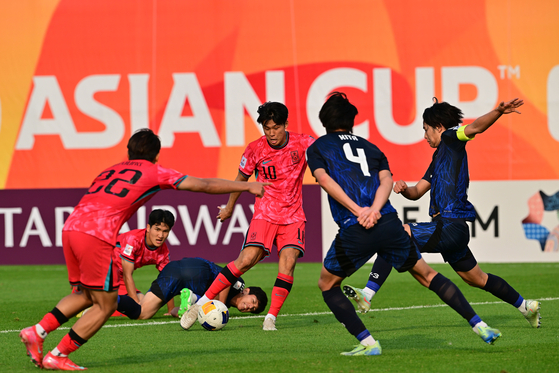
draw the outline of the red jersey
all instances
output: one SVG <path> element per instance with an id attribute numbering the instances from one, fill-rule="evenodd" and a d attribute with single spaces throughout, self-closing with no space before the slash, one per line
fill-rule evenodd
<path id="1" fill-rule="evenodd" d="M 244 176 L 250 177 L 254 171 L 256 175 L 256 180 L 260 182 L 269 182 L 273 184 L 266 187 L 266 192 L 262 198 L 256 198 L 253 219 L 262 219 L 277 224 L 290 224 L 306 220 L 302 205 L 302 188 L 304 173 L 307 166 L 305 155 L 306 149 L 314 142 L 314 138 L 303 134 L 286 132 L 286 144 L 277 148 L 270 145 L 264 136 L 248 145 L 242 157 L 239 170 Z"/>
<path id="2" fill-rule="evenodd" d="M 117 270 L 119 283 L 123 283 L 123 279 L 122 260 L 126 260 L 134 264 L 134 270 L 147 265 L 155 265 L 159 272 L 170 262 L 170 254 L 166 242 L 159 248 L 150 249 L 147 245 L 145 240 L 146 234 L 146 229 L 136 229 L 122 234 L 118 236 L 116 246 L 114 250 L 113 257 Z"/>
<path id="3" fill-rule="evenodd" d="M 79 231 L 91 235 L 111 244 L 115 245 L 118 233 L 122 226 L 135 212 L 158 192 L 163 189 L 176 189 L 186 176 L 174 170 L 165 168 L 145 160 L 129 160 L 115 165 L 105 170 L 99 174 L 66 221 L 62 231 Z"/>

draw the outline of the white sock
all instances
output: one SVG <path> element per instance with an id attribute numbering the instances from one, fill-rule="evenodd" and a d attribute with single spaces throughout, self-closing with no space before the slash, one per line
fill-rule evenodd
<path id="1" fill-rule="evenodd" d="M 376 293 L 375 291 L 367 287 L 363 289 L 363 291 L 367 300 L 370 302 L 372 298 Z"/>
<path id="2" fill-rule="evenodd" d="M 525 313 L 527 311 L 526 306 L 526 300 L 524 299 L 522 303 L 518 308 L 519 311 L 523 313 Z"/>
<path id="3" fill-rule="evenodd" d="M 364 346 L 370 346 L 375 344 L 376 343 L 375 339 L 371 336 L 369 336 L 364 339 L 360 341 L 360 344 Z"/>
<path id="4" fill-rule="evenodd" d="M 480 327 L 485 327 L 489 326 L 484 322 L 482 321 L 478 323 L 472 328 L 475 333 L 476 331 L 476 334 L 479 334 L 479 332 L 477 328 Z"/>
<path id="5" fill-rule="evenodd" d="M 46 331 L 44 329 L 40 324 L 35 324 L 36 332 L 42 339 L 45 339 L 47 335 Z"/>
<path id="6" fill-rule="evenodd" d="M 265 320 L 268 319 L 272 319 L 275 323 L 276 319 L 276 316 L 272 315 L 273 314 L 268 313 L 265 318 Z"/>
<path id="7" fill-rule="evenodd" d="M 60 357 L 66 357 L 69 355 L 65 355 L 60 352 L 56 346 L 51 352 L 52 355 Z"/>
<path id="8" fill-rule="evenodd" d="M 201 297 L 197 300 L 196 304 L 198 305 L 202 305 L 211 300 L 205 295 Z"/>

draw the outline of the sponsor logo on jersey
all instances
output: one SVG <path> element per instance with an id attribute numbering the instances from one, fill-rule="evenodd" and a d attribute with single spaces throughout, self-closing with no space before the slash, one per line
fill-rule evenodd
<path id="1" fill-rule="evenodd" d="M 256 239 L 257 233 L 258 232 L 253 232 L 251 235 L 250 240 L 253 241 Z"/>
<path id="2" fill-rule="evenodd" d="M 124 255 L 129 255 L 127 256 L 131 255 L 131 254 L 133 250 L 133 246 L 129 244 L 127 244 L 123 252 Z"/>
<path id="3" fill-rule="evenodd" d="M 300 161 L 300 157 L 299 156 L 298 151 L 291 151 L 292 164 L 293 162 L 294 164 L 299 162 Z"/>
<path id="4" fill-rule="evenodd" d="M 272 161 L 270 160 L 262 162 L 263 165 L 268 163 Z"/>
<path id="5" fill-rule="evenodd" d="M 241 163 L 240 161 L 240 166 L 241 168 L 245 168 L 247 160 L 246 157 L 242 156 Z"/>

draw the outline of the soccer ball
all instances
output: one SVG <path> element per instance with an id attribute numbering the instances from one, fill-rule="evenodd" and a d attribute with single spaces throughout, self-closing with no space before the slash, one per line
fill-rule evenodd
<path id="1" fill-rule="evenodd" d="M 212 300 L 207 302 L 201 306 L 198 312 L 198 320 L 201 325 L 207 330 L 211 331 L 218 330 L 222 329 L 227 323 L 229 319 L 229 314 L 228 309 L 225 304 L 216 300 Z"/>

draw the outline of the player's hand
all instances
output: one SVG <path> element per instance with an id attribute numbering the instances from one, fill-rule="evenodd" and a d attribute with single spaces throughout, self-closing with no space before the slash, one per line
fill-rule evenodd
<path id="1" fill-rule="evenodd" d="M 369 229 L 373 227 L 378 221 L 381 217 L 382 216 L 379 211 L 375 210 L 374 210 L 369 207 L 370 208 L 364 208 L 360 213 L 358 217 L 358 221 L 360 225 L 367 229 Z"/>
<path id="2" fill-rule="evenodd" d="M 394 184 L 393 191 L 398 194 L 405 192 L 407 190 L 408 186 L 403 180 L 399 180 Z"/>
<path id="3" fill-rule="evenodd" d="M 516 110 L 516 109 L 524 104 L 523 100 L 516 98 L 512 100 L 505 103 L 506 102 L 501 102 L 498 107 L 497 110 L 502 114 L 507 114 L 515 112 L 516 113 L 520 114 L 520 112 Z"/>
<path id="4" fill-rule="evenodd" d="M 264 186 L 268 186 L 272 184 L 267 182 L 266 183 L 258 182 L 249 182 L 249 192 L 254 195 L 258 197 L 262 198 L 265 193 L 265 191 Z"/>
<path id="5" fill-rule="evenodd" d="M 217 216 L 217 220 L 218 219 L 222 222 L 226 220 L 232 216 L 233 209 L 231 208 L 227 208 L 227 206 L 218 206 L 219 212 Z"/>

